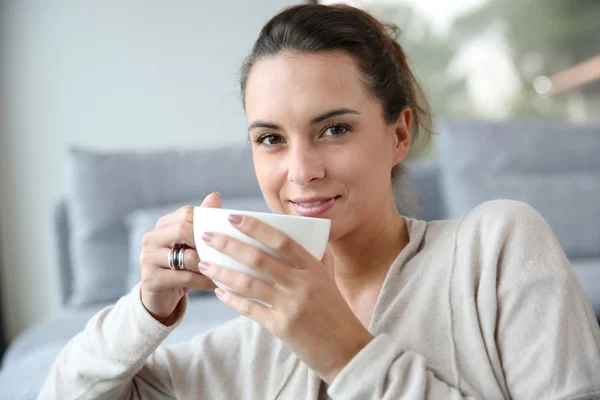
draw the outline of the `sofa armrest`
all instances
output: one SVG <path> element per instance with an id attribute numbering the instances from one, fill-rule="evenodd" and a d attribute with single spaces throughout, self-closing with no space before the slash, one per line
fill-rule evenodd
<path id="1" fill-rule="evenodd" d="M 52 214 L 52 224 L 55 248 L 57 252 L 57 258 L 60 288 L 60 299 L 62 305 L 66 305 L 72 292 L 72 274 L 71 261 L 69 249 L 69 239 L 70 241 L 68 203 L 65 198 L 60 198 L 53 207 Z"/>

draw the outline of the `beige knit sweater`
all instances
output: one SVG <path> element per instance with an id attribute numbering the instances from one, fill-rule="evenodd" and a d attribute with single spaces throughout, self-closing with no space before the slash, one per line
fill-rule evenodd
<path id="1" fill-rule="evenodd" d="M 257 323 L 242 317 L 182 344 L 166 347 L 159 347 L 171 330 L 154 320 L 144 309 L 137 289 L 91 319 L 84 331 L 71 340 L 56 360 L 40 395 L 41 399 L 315 399 L 329 396 L 335 400 L 390 399 L 585 399 L 600 398 L 600 332 L 591 308 L 563 252 L 548 225 L 538 213 L 524 203 L 502 200 L 484 203 L 457 220 L 429 222 L 406 218 L 410 241 L 391 266 L 372 315 L 370 331 L 375 337 L 340 373 L 330 387 L 324 387 L 320 379 L 277 339 Z"/>

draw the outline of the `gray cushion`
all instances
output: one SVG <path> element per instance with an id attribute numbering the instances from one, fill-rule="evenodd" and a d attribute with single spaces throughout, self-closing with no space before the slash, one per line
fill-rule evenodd
<path id="1" fill-rule="evenodd" d="M 56 202 L 52 210 L 52 217 L 53 239 L 56 250 L 60 285 L 60 298 L 62 306 L 66 305 L 72 293 L 72 277 L 71 261 L 69 253 L 70 230 L 69 225 L 69 206 L 64 196 Z"/>
<path id="2" fill-rule="evenodd" d="M 440 220 L 446 218 L 445 206 L 440 185 L 440 169 L 438 163 L 428 162 L 418 162 L 407 165 L 408 173 L 406 181 L 407 189 L 414 194 L 413 198 L 416 203 L 414 209 L 411 208 L 403 215 L 428 221 Z"/>
<path id="3" fill-rule="evenodd" d="M 141 275 L 139 263 L 139 259 L 142 249 L 142 239 L 145 233 L 153 229 L 156 223 L 161 216 L 168 214 L 186 205 L 199 205 L 201 201 L 197 201 L 185 202 L 153 208 L 136 210 L 128 215 L 126 219 L 129 230 L 129 268 L 127 280 L 127 290 L 129 291 L 141 280 Z M 222 207 L 228 209 L 235 209 L 262 212 L 270 212 L 268 207 L 262 196 L 253 196 L 249 197 L 236 197 L 222 198 Z M 201 291 L 195 291 L 195 293 L 206 293 Z M 194 293 L 192 290 L 190 294 Z"/>
<path id="4" fill-rule="evenodd" d="M 247 144 L 222 148 L 180 151 L 171 150 L 148 152 L 106 152 L 71 149 L 69 157 L 70 232 L 70 251 L 73 271 L 72 294 L 69 301 L 70 305 L 77 306 L 105 301 L 113 301 L 126 292 L 126 285 L 128 257 L 128 233 L 125 226 L 125 216 L 137 209 L 152 207 L 203 197 L 212 191 L 219 191 L 223 197 L 261 195 L 253 168 L 251 150 Z"/>
<path id="5" fill-rule="evenodd" d="M 589 258 L 585 259 L 579 258 L 569 260 L 592 306 L 597 317 L 600 319 L 600 257 L 598 258 Z"/>
<path id="6" fill-rule="evenodd" d="M 442 185 L 449 217 L 458 217 L 482 202 L 495 199 L 505 198 L 523 201 L 537 209 L 548 222 L 569 257 L 592 257 L 600 255 L 600 159 L 600 126 L 580 126 L 557 123 L 447 123 L 441 124 L 438 145 L 442 175 Z"/>

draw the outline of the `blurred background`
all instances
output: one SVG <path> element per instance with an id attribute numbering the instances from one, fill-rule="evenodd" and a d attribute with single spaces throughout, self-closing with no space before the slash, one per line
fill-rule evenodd
<path id="1" fill-rule="evenodd" d="M 71 145 L 101 150 L 135 150 L 203 148 L 246 142 L 246 122 L 239 98 L 237 71 L 263 24 L 280 9 L 299 2 L 290 0 L 156 1 L 120 1 L 84 2 L 72 0 L 5 0 L 0 2 L 0 245 L 2 332 L 5 344 L 31 326 L 51 318 L 61 310 L 57 258 L 50 221 L 53 204 L 67 192 L 67 168 L 65 156 Z M 352 3 L 401 28 L 400 39 L 433 105 L 436 119 L 460 120 L 509 121 L 516 119 L 592 123 L 600 121 L 600 28 L 600 3 L 596 0 L 368 0 Z M 437 158 L 434 150 L 427 157 Z"/>
<path id="2" fill-rule="evenodd" d="M 588 85 L 576 85 L 578 74 L 570 75 L 558 93 L 552 91 L 552 78 L 576 65 L 600 57 L 600 3 L 596 0 L 456 0 L 452 1 L 430 0 L 366 0 L 340 2 L 362 7 L 384 21 L 395 23 L 401 30 L 400 41 L 408 54 L 429 95 L 437 117 L 458 119 L 507 120 L 518 118 L 579 121 L 600 120 L 600 83 L 591 78 Z M 320 1 L 325 4 L 341 1 Z M 596 76 L 599 68 L 596 63 Z"/>
<path id="3" fill-rule="evenodd" d="M 452 1 L 430 0 L 351 0 L 347 1 L 319 1 L 324 4 L 344 3 L 363 8 L 384 21 L 396 24 L 401 30 L 400 41 L 407 53 L 431 101 L 437 119 L 504 121 L 517 119 L 583 122 L 600 121 L 600 3 L 596 0 L 456 0 Z M 436 158 L 435 145 L 428 156 Z"/>

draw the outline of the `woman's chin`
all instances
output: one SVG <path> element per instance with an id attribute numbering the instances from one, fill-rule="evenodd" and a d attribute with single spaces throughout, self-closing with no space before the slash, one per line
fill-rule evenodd
<path id="1" fill-rule="evenodd" d="M 338 218 L 332 217 L 331 219 L 330 217 L 331 223 L 330 234 L 329 239 L 329 243 L 334 242 L 340 239 L 345 236 L 348 232 L 347 228 Z"/>

